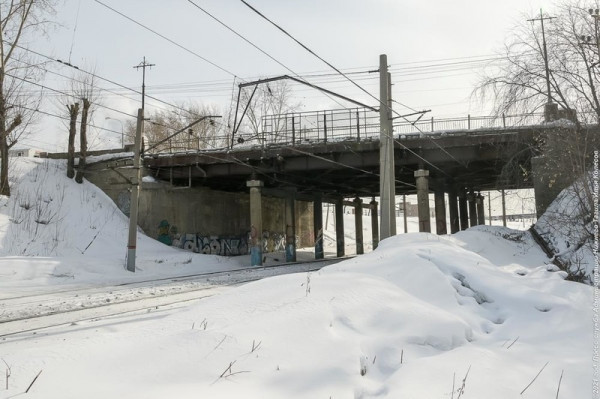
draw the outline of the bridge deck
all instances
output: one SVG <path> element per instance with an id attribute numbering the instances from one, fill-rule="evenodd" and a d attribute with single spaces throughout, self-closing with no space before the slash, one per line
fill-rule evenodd
<path id="1" fill-rule="evenodd" d="M 296 187 L 300 197 L 320 192 L 327 196 L 377 196 L 379 192 L 379 140 L 372 137 L 360 141 L 339 139 L 328 142 L 272 144 L 268 146 L 243 147 L 220 151 L 198 151 L 173 154 L 157 154 L 146 156 L 144 162 L 157 178 L 172 182 L 176 185 L 205 186 L 216 190 L 235 191 L 247 191 L 246 182 L 253 174 L 264 182 L 267 189 L 275 190 L 287 187 Z M 432 178 L 429 186 L 454 184 L 479 190 L 522 187 L 532 187 L 532 183 L 526 171 L 531 171 L 530 158 L 536 145 L 536 137 L 543 131 L 552 127 L 536 125 L 510 128 L 467 129 L 415 135 L 396 135 L 395 150 L 396 194 L 415 193 L 414 171 L 421 167 L 429 170 Z M 508 170 L 504 167 L 509 163 L 517 166 L 517 170 Z"/>

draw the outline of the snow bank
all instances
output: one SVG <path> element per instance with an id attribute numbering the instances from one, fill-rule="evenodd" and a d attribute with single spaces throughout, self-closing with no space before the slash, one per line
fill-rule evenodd
<path id="1" fill-rule="evenodd" d="M 9 290 L 43 285 L 89 283 L 105 282 L 152 278 L 157 276 L 187 274 L 202 271 L 226 270 L 239 267 L 241 261 L 196 254 L 166 246 L 138 231 L 138 243 L 137 270 L 135 275 L 124 270 L 129 221 L 108 196 L 94 185 L 86 181 L 82 185 L 66 177 L 66 160 L 26 158 L 11 159 L 11 197 L 0 197 L 0 277 L 0 293 Z"/>
<path id="2" fill-rule="evenodd" d="M 514 234 L 509 230 L 484 227 L 445 237 L 417 233 L 397 236 L 383 241 L 377 251 L 310 273 L 281 276 L 251 283 L 185 308 L 152 311 L 136 318 L 124 317 L 81 324 L 29 338 L 9 339 L 1 345 L 3 358 L 14 368 L 9 395 L 21 392 L 15 387 L 26 386 L 41 368 L 44 372 L 27 396 L 33 398 L 162 398 L 166 397 L 189 398 L 434 398 L 459 397 L 499 399 L 522 397 L 545 399 L 555 397 L 561 375 L 560 398 L 589 398 L 591 393 L 592 287 L 563 280 L 565 275 L 544 264 L 546 257 L 522 231 Z M 542 368 L 535 382 L 526 388 Z"/>

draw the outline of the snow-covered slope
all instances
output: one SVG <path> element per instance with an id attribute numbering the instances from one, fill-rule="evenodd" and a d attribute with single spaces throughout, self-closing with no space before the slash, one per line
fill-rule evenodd
<path id="1" fill-rule="evenodd" d="M 535 229 L 548 244 L 556 257 L 575 279 L 592 285 L 595 260 L 593 252 L 594 240 L 593 187 L 591 174 L 579 179 L 575 183 L 561 192 L 535 224 Z"/>
<path id="2" fill-rule="evenodd" d="M 192 272 L 222 270 L 239 266 L 240 260 L 219 259 L 213 256 L 202 256 L 190 252 L 168 247 L 138 231 L 137 271 L 134 275 L 124 270 L 128 230 L 128 220 L 108 196 L 94 185 L 86 181 L 82 185 L 66 177 L 66 161 L 58 160 L 27 158 L 13 158 L 11 162 L 11 197 L 0 197 L 0 277 L 0 292 L 20 286 L 34 286 L 38 284 L 92 283 L 101 280 L 105 282 L 149 278 L 162 275 L 188 274 Z"/>
<path id="3" fill-rule="evenodd" d="M 592 287 L 563 280 L 565 274 L 545 264 L 545 255 L 532 245 L 527 233 L 482 227 L 446 237 L 418 233 L 397 236 L 382 242 L 377 251 L 307 274 L 286 275 L 254 282 L 186 308 L 151 312 L 143 317 L 126 317 L 75 325 L 27 339 L 0 342 L 2 356 L 13 368 L 11 395 L 21 391 L 17 387 L 27 385 L 41 368 L 45 371 L 27 396 L 33 398 L 163 398 L 167 397 L 188 398 L 458 398 L 555 398 L 560 383 L 560 398 L 590 398 L 592 374 Z"/>

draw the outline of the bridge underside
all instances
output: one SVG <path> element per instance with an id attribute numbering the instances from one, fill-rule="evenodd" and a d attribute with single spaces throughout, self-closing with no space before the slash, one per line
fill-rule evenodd
<path id="1" fill-rule="evenodd" d="M 264 148 L 243 148 L 219 152 L 204 151 L 175 154 L 147 156 L 144 161 L 146 167 L 151 170 L 155 177 L 182 186 L 203 186 L 222 191 L 247 192 L 246 182 L 251 179 L 262 180 L 266 190 L 275 191 L 292 187 L 297 188 L 297 198 L 312 197 L 316 193 L 331 197 L 378 196 L 380 165 L 378 140 L 361 141 L 340 141 L 325 143 L 308 143 Z M 533 188 L 530 159 L 541 127 L 527 127 L 500 131 L 492 130 L 478 132 L 468 131 L 457 131 L 419 136 L 400 136 L 395 143 L 396 195 L 416 193 L 414 171 L 418 169 L 428 169 L 430 174 L 430 185 L 432 189 L 455 187 L 482 190 L 521 188 Z"/>

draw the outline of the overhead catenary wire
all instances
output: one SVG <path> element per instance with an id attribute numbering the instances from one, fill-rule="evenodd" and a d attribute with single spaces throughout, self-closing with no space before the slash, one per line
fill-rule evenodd
<path id="1" fill-rule="evenodd" d="M 97 3 L 118 14 L 126 19 L 147 30 L 167 41 L 172 44 L 189 53 L 213 66 L 218 69 L 234 77 L 239 76 L 234 73 L 197 53 L 171 39 L 152 29 L 131 17 L 130 17 L 119 11 L 107 5 L 99 0 L 93 0 Z"/>
<path id="2" fill-rule="evenodd" d="M 244 0 L 239 0 L 245 5 L 264 19 L 270 23 L 303 48 L 311 54 L 323 62 L 362 91 L 377 101 L 381 107 L 388 107 L 388 106 L 349 77 L 333 65 L 321 57 L 277 24 L 271 20 L 259 11 Z M 412 153 L 420 159 L 446 176 L 450 177 L 446 172 L 407 147 L 402 143 L 395 139 L 393 140 L 395 142 L 408 151 Z M 407 119 L 392 109 L 394 113 L 408 121 Z M 443 149 L 444 152 L 458 162 L 453 156 Z M 459 162 L 460 165 L 464 166 L 463 164 Z M 414 111 L 411 107 L 410 109 Z"/>
<path id="3" fill-rule="evenodd" d="M 257 50 L 282 67 L 290 72 L 298 78 L 303 81 L 307 83 L 305 79 L 297 73 L 267 52 L 257 45 L 235 30 L 213 15 L 197 4 L 193 0 L 188 0 L 189 3 L 193 5 L 200 10 L 227 29 L 250 45 Z M 324 93 L 326 96 L 341 106 L 343 105 L 326 93 Z"/>
<path id="4" fill-rule="evenodd" d="M 16 47 L 24 51 L 31 52 L 31 53 L 52 61 L 57 62 L 63 65 L 74 69 L 83 73 L 97 78 L 101 80 L 137 94 L 142 95 L 141 91 L 127 86 L 110 79 L 101 76 L 96 73 L 88 71 L 58 59 L 49 56 L 28 48 L 16 45 Z M 147 94 L 146 93 L 146 98 L 149 98 L 153 100 L 166 105 L 173 108 L 184 111 L 189 113 L 189 110 Z M 4 42 L 11 43 L 6 41 Z"/>

